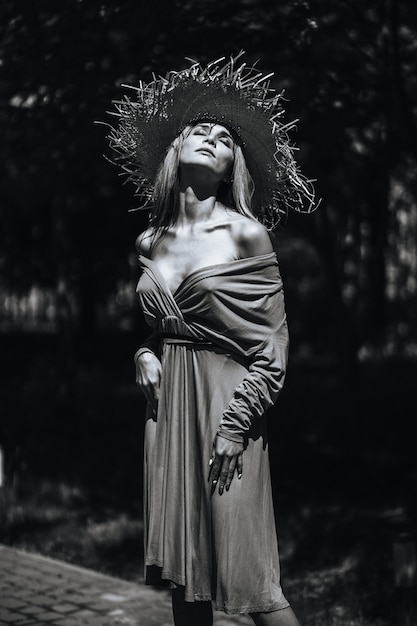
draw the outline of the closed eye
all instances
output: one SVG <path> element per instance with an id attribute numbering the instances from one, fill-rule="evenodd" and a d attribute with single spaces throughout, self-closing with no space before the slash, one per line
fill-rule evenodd
<path id="1" fill-rule="evenodd" d="M 221 142 L 228 147 L 232 149 L 234 144 L 234 140 L 230 134 L 222 131 L 215 137 Z M 199 125 L 193 128 L 192 134 L 196 135 L 209 136 L 211 129 L 211 125 Z"/>
<path id="2" fill-rule="evenodd" d="M 224 144 L 231 148 L 233 145 L 233 141 L 231 137 L 227 135 L 228 136 L 221 136 L 220 139 Z"/>
<path id="3" fill-rule="evenodd" d="M 199 127 L 195 127 L 194 131 L 193 129 L 193 134 L 202 135 L 207 135 L 209 130 L 201 126 L 197 126 Z"/>

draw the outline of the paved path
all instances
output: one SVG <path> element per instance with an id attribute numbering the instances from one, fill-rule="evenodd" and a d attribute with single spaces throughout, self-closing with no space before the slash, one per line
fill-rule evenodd
<path id="1" fill-rule="evenodd" d="M 159 591 L 153 588 L 108 576 L 83 568 L 0 545 L 0 626 L 98 626 L 114 626 L 122 624 L 129 626 L 173 626 L 169 591 Z M 254 623 L 246 616 L 227 616 L 215 611 L 215 626 L 249 626 Z"/>

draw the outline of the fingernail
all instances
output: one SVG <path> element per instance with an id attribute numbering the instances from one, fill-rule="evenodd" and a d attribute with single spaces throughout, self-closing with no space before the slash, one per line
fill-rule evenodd
<path id="1" fill-rule="evenodd" d="M 209 461 L 209 466 L 211 466 L 213 462 L 213 461 L 212 457 Z"/>
<path id="2" fill-rule="evenodd" d="M 220 487 L 219 490 L 219 495 L 222 495 L 223 491 L 223 487 Z"/>
<path id="3" fill-rule="evenodd" d="M 240 472 L 238 475 L 238 479 L 241 479 L 242 475 Z"/>
<path id="4" fill-rule="evenodd" d="M 229 491 L 230 485 L 226 485 L 225 489 L 226 487 L 226 491 Z"/>
<path id="5" fill-rule="evenodd" d="M 213 480 L 212 483 L 214 485 L 216 485 L 218 481 L 217 480 Z"/>

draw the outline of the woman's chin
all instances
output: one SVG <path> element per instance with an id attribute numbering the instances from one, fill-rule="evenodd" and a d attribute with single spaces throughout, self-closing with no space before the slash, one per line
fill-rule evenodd
<path id="1" fill-rule="evenodd" d="M 217 188 L 222 180 L 223 180 L 225 175 L 224 173 L 220 173 L 214 170 L 211 163 L 203 162 L 192 162 L 180 165 L 180 174 L 181 188 L 184 182 L 185 186 L 202 185 L 206 186 L 210 185 Z"/>

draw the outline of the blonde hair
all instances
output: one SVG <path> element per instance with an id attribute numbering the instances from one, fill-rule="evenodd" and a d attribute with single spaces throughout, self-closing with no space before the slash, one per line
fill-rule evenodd
<path id="1" fill-rule="evenodd" d="M 156 232 L 162 233 L 176 222 L 178 216 L 180 187 L 179 176 L 180 155 L 184 139 L 188 136 L 194 126 L 188 125 L 171 144 L 164 159 L 159 168 L 156 176 L 153 194 L 153 204 L 150 217 L 150 227 Z M 251 209 L 253 196 L 255 188 L 253 180 L 248 170 L 241 146 L 234 142 L 234 159 L 230 182 L 222 182 L 218 190 L 217 199 L 227 206 L 252 219 L 256 219 Z"/>

